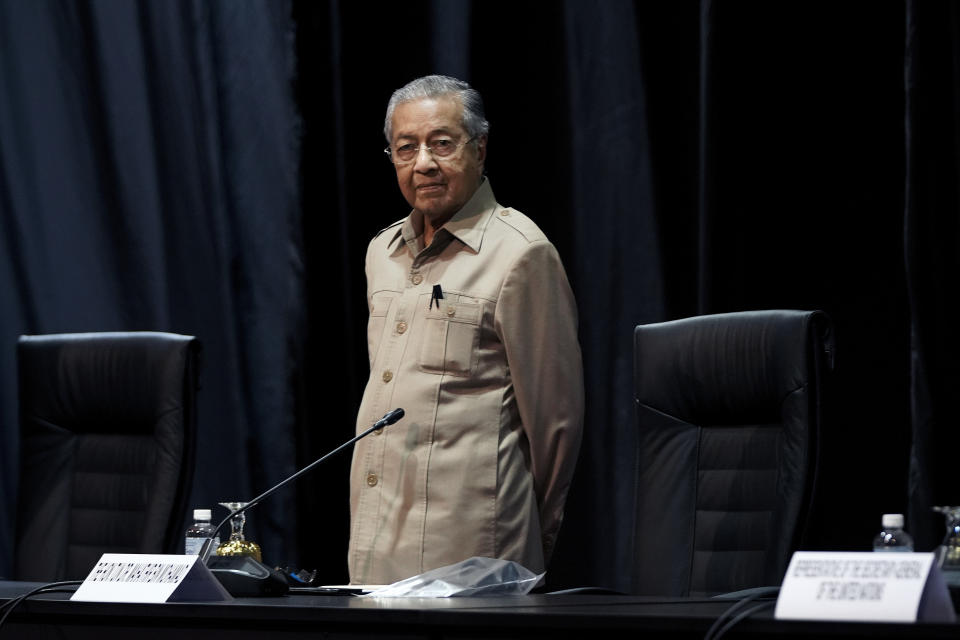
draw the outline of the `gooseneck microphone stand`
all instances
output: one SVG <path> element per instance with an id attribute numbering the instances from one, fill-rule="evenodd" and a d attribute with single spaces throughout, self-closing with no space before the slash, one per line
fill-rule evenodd
<path id="1" fill-rule="evenodd" d="M 242 514 L 288 484 L 311 470 L 332 456 L 375 431 L 395 423 L 404 416 L 404 409 L 398 408 L 389 412 L 366 430 L 264 492 L 224 518 L 204 542 L 199 553 L 200 561 L 209 566 L 213 550 L 213 542 L 223 527 L 231 520 Z M 214 574 L 233 595 L 271 595 L 274 593 L 266 593 L 263 587 L 241 585 L 243 573 L 257 574 L 257 579 L 264 579 L 272 570 L 250 558 L 243 558 L 244 569 L 220 567 L 220 571 L 230 571 L 230 584 L 216 568 L 211 567 Z M 222 560 L 230 556 L 217 557 L 217 564 L 223 564 Z"/>

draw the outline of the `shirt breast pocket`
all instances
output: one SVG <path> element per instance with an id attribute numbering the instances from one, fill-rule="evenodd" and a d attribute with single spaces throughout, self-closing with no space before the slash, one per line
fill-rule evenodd
<path id="1" fill-rule="evenodd" d="M 386 319 L 391 305 L 397 294 L 393 292 L 386 292 L 383 291 L 373 294 L 370 303 L 370 311 L 367 330 L 368 352 L 371 367 L 373 367 L 382 337 L 384 332 Z"/>
<path id="2" fill-rule="evenodd" d="M 479 343 L 482 309 L 481 304 L 455 301 L 441 301 L 439 308 L 434 307 L 428 311 L 425 318 L 419 365 L 424 372 L 467 377 L 472 374 L 476 361 L 476 355 Z"/>

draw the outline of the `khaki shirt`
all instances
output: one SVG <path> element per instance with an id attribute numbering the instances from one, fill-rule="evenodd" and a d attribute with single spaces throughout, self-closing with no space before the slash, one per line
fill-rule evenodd
<path id="1" fill-rule="evenodd" d="M 371 371 L 358 416 L 358 434 L 390 410 L 403 407 L 406 417 L 358 442 L 354 451 L 351 474 L 351 530 L 348 560 L 352 583 L 386 584 L 474 556 L 496 557 L 515 561 L 536 572 L 543 572 L 556 538 L 581 439 L 583 415 L 583 384 L 575 302 L 558 254 L 539 228 L 523 213 L 497 205 L 488 181 L 484 181 L 469 202 L 437 232 L 430 247 L 423 248 L 422 219 L 417 212 L 381 232 L 369 243 L 366 261 L 369 312 L 368 343 Z M 433 300 L 434 285 L 440 285 L 443 299 Z"/>

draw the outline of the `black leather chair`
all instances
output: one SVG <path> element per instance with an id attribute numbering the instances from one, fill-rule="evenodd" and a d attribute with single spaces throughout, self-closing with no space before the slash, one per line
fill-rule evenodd
<path id="1" fill-rule="evenodd" d="M 634 330 L 635 394 L 638 435 L 633 591 L 638 594 L 669 596 L 702 596 L 780 584 L 793 550 L 798 549 L 815 482 L 823 377 L 832 369 L 834 353 L 832 324 L 825 314 L 817 311 L 769 310 L 710 315 L 639 326 Z"/>
<path id="2" fill-rule="evenodd" d="M 198 375 L 199 342 L 192 336 L 151 332 L 130 332 L 21 336 L 17 344 L 21 434 L 21 465 L 15 541 L 15 577 L 20 580 L 43 581 L 85 578 L 102 553 L 182 553 L 182 534 L 194 467 L 195 431 L 195 405 Z"/>

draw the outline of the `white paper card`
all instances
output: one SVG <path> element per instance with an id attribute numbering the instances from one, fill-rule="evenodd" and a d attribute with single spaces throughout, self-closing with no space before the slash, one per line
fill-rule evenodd
<path id="1" fill-rule="evenodd" d="M 775 613 L 776 619 L 900 622 L 955 622 L 955 615 L 947 587 L 939 570 L 934 564 L 934 554 L 898 552 L 796 552 L 792 558 L 779 593 Z"/>
<path id="2" fill-rule="evenodd" d="M 126 554 L 114 554 L 108 553 L 103 555 L 82 584 L 72 596 L 70 600 L 106 602 L 149 603 L 233 600 L 231 596 L 196 555 Z"/>

